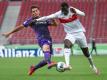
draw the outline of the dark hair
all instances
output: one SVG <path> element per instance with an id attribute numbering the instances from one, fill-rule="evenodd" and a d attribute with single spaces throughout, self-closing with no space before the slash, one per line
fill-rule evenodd
<path id="1" fill-rule="evenodd" d="M 31 6 L 31 11 L 34 7 L 35 8 L 39 9 L 39 7 L 37 6 Z"/>
<path id="2" fill-rule="evenodd" d="M 69 6 L 66 2 L 62 2 L 61 5 L 61 12 L 65 15 L 67 15 L 69 12 L 68 8 L 69 10 Z"/>
<path id="3" fill-rule="evenodd" d="M 66 2 L 62 2 L 61 5 L 61 7 L 66 7 L 64 6 L 69 7 L 69 6 Z"/>

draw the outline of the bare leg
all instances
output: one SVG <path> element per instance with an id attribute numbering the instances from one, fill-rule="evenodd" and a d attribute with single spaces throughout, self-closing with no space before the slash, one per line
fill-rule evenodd
<path id="1" fill-rule="evenodd" d="M 87 57 L 90 64 L 94 72 L 98 75 L 100 74 L 99 70 L 97 69 L 93 62 L 91 55 L 89 53 L 88 47 L 84 48 L 81 48 L 85 56 Z"/>

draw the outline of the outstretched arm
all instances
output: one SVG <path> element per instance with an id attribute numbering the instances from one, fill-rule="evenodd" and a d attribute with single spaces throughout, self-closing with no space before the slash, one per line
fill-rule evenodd
<path id="1" fill-rule="evenodd" d="M 35 20 L 37 21 L 42 21 L 50 19 L 54 19 L 58 18 L 58 16 L 60 13 L 60 11 L 59 11 L 55 13 L 47 16 L 42 17 L 38 19 Z"/>
<path id="2" fill-rule="evenodd" d="M 71 12 L 72 12 L 76 14 L 81 16 L 85 16 L 85 13 L 81 11 L 80 10 L 73 7 L 70 7 Z"/>
<path id="3" fill-rule="evenodd" d="M 6 37 L 8 37 L 12 34 L 23 29 L 24 28 L 26 28 L 22 25 L 17 26 L 19 27 L 14 27 L 16 28 L 10 31 L 11 32 L 3 33 L 2 35 Z"/>
<path id="4" fill-rule="evenodd" d="M 16 27 L 12 30 L 9 32 L 1 34 L 6 37 L 8 37 L 12 34 L 21 30 L 32 25 L 32 18 L 29 18 L 26 20 L 20 25 Z"/>

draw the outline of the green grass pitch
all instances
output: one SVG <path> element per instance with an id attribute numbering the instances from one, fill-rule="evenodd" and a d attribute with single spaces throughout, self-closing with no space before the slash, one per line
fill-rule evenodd
<path id="1" fill-rule="evenodd" d="M 99 76 L 95 75 L 89 66 L 88 60 L 83 56 L 72 56 L 71 58 L 71 62 L 73 69 L 69 71 L 66 71 L 62 73 L 57 72 L 56 69 L 57 68 L 47 69 L 47 66 L 46 66 L 42 68 L 37 70 L 32 76 L 28 76 L 28 69 L 31 64 L 36 64 L 42 59 L 41 57 L 37 58 L 38 57 L 34 58 L 0 58 L 0 80 L 107 80 L 107 66 L 106 62 L 107 60 L 107 56 L 103 56 L 105 55 L 101 56 L 93 56 L 94 62 L 100 70 L 101 71 L 101 75 Z M 53 57 L 52 59 L 56 61 L 64 61 L 64 58 L 62 57 Z"/>

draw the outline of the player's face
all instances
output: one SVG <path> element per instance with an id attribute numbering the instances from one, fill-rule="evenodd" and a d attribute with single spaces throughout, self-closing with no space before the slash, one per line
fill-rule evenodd
<path id="1" fill-rule="evenodd" d="M 35 17 L 39 17 L 40 15 L 40 10 L 37 8 L 33 8 L 32 11 L 32 16 Z"/>
<path id="2" fill-rule="evenodd" d="M 67 15 L 69 11 L 69 8 L 67 6 L 63 6 L 62 5 L 61 10 L 64 15 Z"/>

